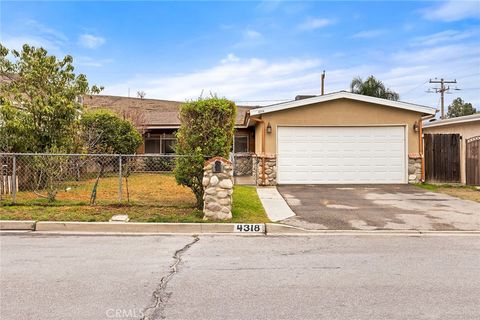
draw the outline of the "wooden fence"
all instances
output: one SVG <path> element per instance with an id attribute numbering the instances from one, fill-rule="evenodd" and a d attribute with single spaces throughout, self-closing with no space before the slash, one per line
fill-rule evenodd
<path id="1" fill-rule="evenodd" d="M 480 136 L 476 136 L 466 140 L 466 184 L 469 185 L 476 185 L 476 186 L 480 185 Z"/>
<path id="2" fill-rule="evenodd" d="M 460 160 L 461 138 L 459 134 L 424 134 L 425 156 L 425 177 L 427 182 L 442 183 L 460 183 Z"/>

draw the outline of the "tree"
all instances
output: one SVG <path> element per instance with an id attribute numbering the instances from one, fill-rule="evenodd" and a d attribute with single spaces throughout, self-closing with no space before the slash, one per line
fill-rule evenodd
<path id="1" fill-rule="evenodd" d="M 207 99 L 199 98 L 198 100 L 185 103 L 181 106 L 180 113 L 181 126 L 177 133 L 177 137 L 176 152 L 179 156 L 176 161 L 175 176 L 178 183 L 191 188 L 196 198 L 196 205 L 198 209 L 202 209 L 203 205 L 203 187 L 202 183 L 203 173 L 203 168 L 206 158 L 217 156 L 228 158 L 232 143 L 236 113 L 236 107 L 235 103 L 226 99 L 220 99 L 214 96 Z"/>
<path id="2" fill-rule="evenodd" d="M 83 141 L 88 153 L 102 153 L 125 154 L 133 154 L 142 143 L 142 138 L 132 122 L 127 119 L 122 119 L 115 113 L 108 110 L 97 109 L 93 110 L 89 110 L 83 114 L 80 120 Z"/>
<path id="3" fill-rule="evenodd" d="M 458 98 L 454 99 L 452 103 L 449 105 L 447 114 L 447 118 L 451 118 L 469 115 L 477 113 L 476 112 L 476 108 L 473 107 L 471 103 L 467 103 L 463 101 L 459 96 Z"/>
<path id="4" fill-rule="evenodd" d="M 370 96 L 396 101 L 399 100 L 399 94 L 385 87 L 385 86 L 382 82 L 378 80 L 372 75 L 364 81 L 359 77 L 354 78 L 351 83 L 351 92 L 354 93 Z"/>
<path id="5" fill-rule="evenodd" d="M 78 98 L 85 94 L 99 93 L 103 88 L 95 86 L 89 87 L 86 76 L 82 74 L 74 75 L 73 58 L 69 55 L 60 60 L 53 56 L 49 55 L 45 49 L 24 45 L 21 52 L 14 50 L 10 51 L 0 44 L 0 145 L 2 151 L 15 152 L 49 152 L 54 149 L 58 151 L 69 152 L 75 149 L 76 124 L 82 109 L 82 105 Z M 13 56 L 13 60 L 8 59 L 9 52 Z"/>
<path id="6" fill-rule="evenodd" d="M 82 115 L 80 122 L 81 126 L 81 135 L 86 149 L 85 151 L 90 153 L 134 154 L 142 142 L 142 138 L 136 128 L 129 120 L 125 120 L 121 118 L 116 114 L 107 110 L 96 109 L 89 111 Z M 97 162 L 99 166 L 99 171 L 91 193 L 90 203 L 95 204 L 98 185 L 100 178 L 103 176 L 105 168 L 111 162 L 111 158 L 98 157 Z M 130 169 L 129 159 L 125 159 L 123 166 L 127 169 L 125 173 L 127 191 L 128 196 L 128 176 Z"/>

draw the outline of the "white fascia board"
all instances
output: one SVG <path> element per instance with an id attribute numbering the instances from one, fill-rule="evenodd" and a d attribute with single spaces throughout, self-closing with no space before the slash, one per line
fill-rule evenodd
<path id="1" fill-rule="evenodd" d="M 403 102 L 384 99 L 346 92 L 335 92 L 337 93 L 326 94 L 326 95 L 283 103 L 279 104 L 262 107 L 250 110 L 252 116 L 298 107 L 339 99 L 347 99 L 382 105 L 402 109 L 409 110 L 425 114 L 435 115 L 436 111 L 435 108 L 426 106 Z"/>
<path id="2" fill-rule="evenodd" d="M 480 113 L 473 115 L 455 118 L 450 119 L 438 120 L 431 122 L 427 122 L 423 124 L 423 127 L 426 128 L 436 127 L 443 126 L 458 124 L 480 121 Z"/>

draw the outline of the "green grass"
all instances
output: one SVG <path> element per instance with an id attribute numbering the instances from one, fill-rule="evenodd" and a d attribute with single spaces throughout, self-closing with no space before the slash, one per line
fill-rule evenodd
<path id="1" fill-rule="evenodd" d="M 456 185 L 444 184 L 433 184 L 425 183 L 421 184 L 415 184 L 416 186 L 427 190 L 433 192 L 444 193 L 456 197 L 466 200 L 477 201 L 475 202 L 480 202 L 480 190 L 473 186 Z"/>
<path id="2" fill-rule="evenodd" d="M 42 200 L 36 199 L 33 205 L 30 199 L 18 205 L 0 204 L 0 220 L 25 220 L 48 221 L 82 221 L 86 222 L 101 221 L 108 221 L 114 214 L 128 214 L 132 222 L 204 222 L 202 212 L 193 207 L 194 200 L 190 190 L 182 187 L 171 193 L 170 188 L 161 189 L 161 194 L 149 194 L 150 200 L 157 196 L 159 200 L 156 205 L 151 200 L 145 204 L 141 201 L 131 204 L 111 204 L 90 206 L 84 201 L 62 199 L 52 203 Z M 248 186 L 235 186 L 233 196 L 232 220 L 222 222 L 235 222 L 256 223 L 269 222 L 254 187 Z M 173 177 L 163 176 L 163 179 L 173 179 Z M 171 187 L 171 181 L 167 181 L 167 185 Z"/>

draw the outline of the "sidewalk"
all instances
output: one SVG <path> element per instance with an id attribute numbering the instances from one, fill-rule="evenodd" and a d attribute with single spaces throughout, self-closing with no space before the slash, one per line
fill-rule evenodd
<path id="1" fill-rule="evenodd" d="M 279 221 L 295 216 L 295 214 L 288 205 L 282 196 L 281 196 L 276 187 L 257 187 L 257 193 L 268 216 L 271 221 L 275 222 Z"/>

